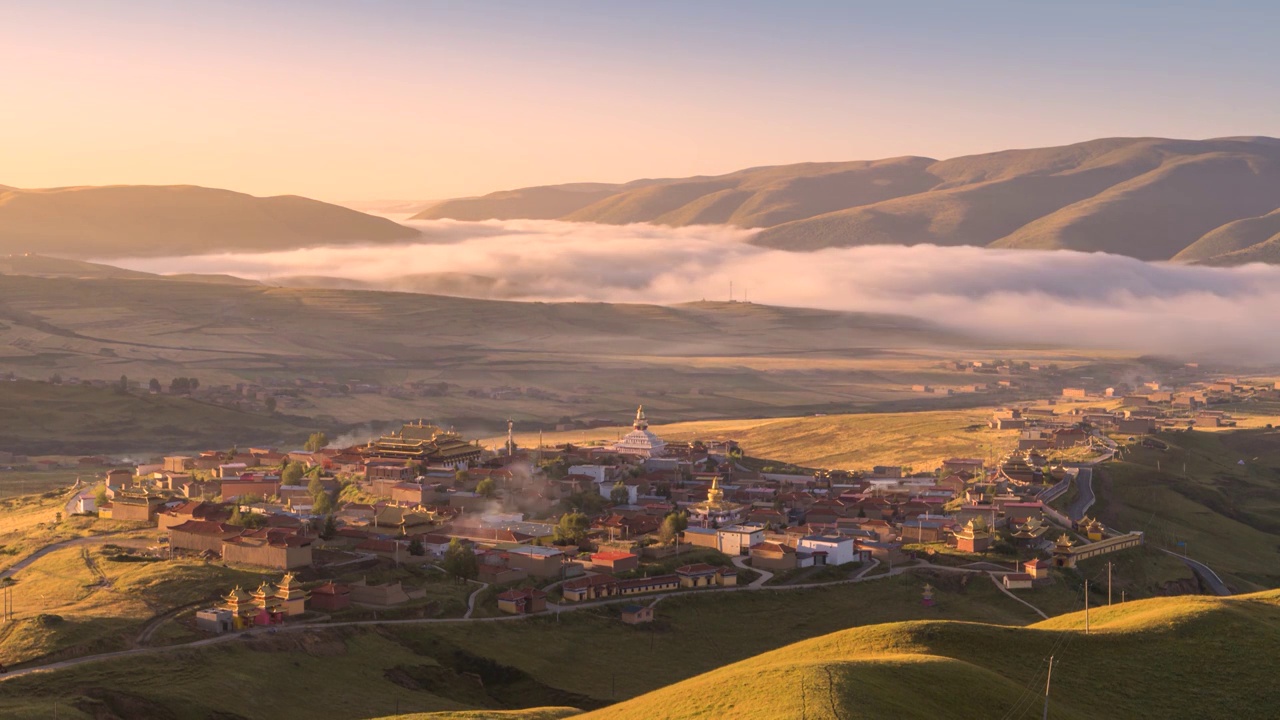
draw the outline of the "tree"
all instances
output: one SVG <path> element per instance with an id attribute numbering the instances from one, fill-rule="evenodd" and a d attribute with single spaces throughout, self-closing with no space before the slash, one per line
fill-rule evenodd
<path id="1" fill-rule="evenodd" d="M 298 462 L 290 462 L 281 473 L 281 484 L 290 485 L 296 484 L 302 478 L 305 468 Z"/>
<path id="2" fill-rule="evenodd" d="M 458 469 L 455 473 L 455 484 L 459 486 L 463 486 L 469 481 L 470 477 L 468 471 L 465 469 Z"/>
<path id="3" fill-rule="evenodd" d="M 161 392 L 162 388 L 160 381 L 156 378 L 152 378 L 149 382 L 149 391 L 154 394 L 157 394 Z"/>
<path id="4" fill-rule="evenodd" d="M 314 502 L 312 510 L 312 514 L 329 515 L 333 510 L 333 503 L 328 493 L 321 493 L 314 498 Z"/>
<path id="5" fill-rule="evenodd" d="M 123 394 L 127 393 L 129 388 L 129 382 L 127 376 L 122 374 L 118 382 L 116 389 L 118 393 Z"/>
<path id="6" fill-rule="evenodd" d="M 620 481 L 615 483 L 610 492 L 610 500 L 612 504 L 617 505 L 626 504 L 629 500 L 629 493 L 626 485 Z"/>
<path id="7" fill-rule="evenodd" d="M 97 489 L 95 493 L 95 507 L 100 509 L 110 501 L 105 486 L 102 486 Z"/>
<path id="8" fill-rule="evenodd" d="M 264 401 L 266 409 L 269 413 L 274 414 L 276 410 L 277 406 L 277 402 L 274 396 L 268 396 Z"/>
<path id="9" fill-rule="evenodd" d="M 580 544 L 586 537 L 590 528 L 589 518 L 585 514 L 578 512 L 570 512 L 563 515 L 553 531 L 553 540 L 560 544 Z"/>
<path id="10" fill-rule="evenodd" d="M 331 513 L 325 516 L 325 520 L 319 533 L 320 538 L 327 540 L 332 539 L 336 534 L 336 521 L 333 514 Z"/>
<path id="11" fill-rule="evenodd" d="M 425 547 L 420 537 L 415 536 L 410 541 L 408 548 L 409 554 L 415 556 L 424 556 L 426 551 Z"/>
<path id="12" fill-rule="evenodd" d="M 325 487 L 319 477 L 317 476 L 312 477 L 307 487 L 309 493 L 314 499 L 320 495 L 326 493 Z"/>
<path id="13" fill-rule="evenodd" d="M 240 508 L 238 502 L 233 509 L 228 520 L 228 524 L 239 526 L 243 527 L 247 525 L 245 518 Z"/>
<path id="14" fill-rule="evenodd" d="M 672 512 L 667 515 L 663 520 L 659 529 L 659 538 L 663 544 L 671 544 L 677 539 L 682 531 L 687 528 L 687 515 L 682 513 Z"/>
<path id="15" fill-rule="evenodd" d="M 307 451 L 312 453 L 317 452 L 327 446 L 329 442 L 326 434 L 322 432 L 317 432 L 311 434 L 304 446 Z"/>
<path id="16" fill-rule="evenodd" d="M 475 555 L 470 548 L 462 544 L 457 538 L 452 538 L 444 554 L 441 565 L 445 572 L 454 577 L 460 582 L 476 577 L 478 573 L 478 563 Z"/>
<path id="17" fill-rule="evenodd" d="M 477 484 L 475 492 L 479 495 L 489 498 L 496 496 L 496 484 L 492 478 L 484 478 Z"/>

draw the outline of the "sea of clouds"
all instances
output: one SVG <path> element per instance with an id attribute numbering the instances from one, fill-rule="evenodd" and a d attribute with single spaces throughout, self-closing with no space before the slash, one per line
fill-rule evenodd
<path id="1" fill-rule="evenodd" d="M 752 231 L 715 226 L 672 228 L 642 224 L 619 226 L 544 221 L 408 222 L 423 232 L 420 240 L 397 245 L 317 247 L 278 252 L 109 260 L 114 265 L 155 273 L 223 273 L 275 284 L 299 284 L 295 278 L 308 277 L 308 285 L 366 286 L 375 289 L 440 288 L 432 279 L 443 273 L 480 280 L 447 285 L 457 294 L 517 300 L 664 303 L 728 299 L 732 281 L 736 298 L 767 304 L 908 315 L 1002 342 L 1043 343 L 1272 364 L 1280 357 L 1280 330 L 1275 319 L 1280 306 L 1280 265 L 1214 268 L 1143 262 L 1121 256 L 1060 251 L 996 250 L 975 247 L 871 246 L 792 252 L 751 246 Z"/>

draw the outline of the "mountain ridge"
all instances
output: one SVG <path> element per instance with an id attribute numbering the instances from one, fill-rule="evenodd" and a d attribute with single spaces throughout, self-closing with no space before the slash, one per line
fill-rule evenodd
<path id="1" fill-rule="evenodd" d="M 312 245 L 408 240 L 418 236 L 418 231 L 383 218 L 296 195 L 258 197 L 229 190 L 189 185 L 110 185 L 28 189 L 0 189 L 0 253 L 19 254 L 34 251 L 83 259 L 200 254 L 212 252 L 280 250 Z"/>
<path id="2" fill-rule="evenodd" d="M 1271 256 L 1267 252 L 1237 254 L 1269 239 L 1277 231 L 1247 226 L 1230 229 L 1231 224 L 1262 217 L 1280 208 L 1280 140 L 1262 135 L 1194 140 L 1147 137 L 1105 138 L 1055 147 L 1006 150 L 941 160 L 913 155 L 867 161 L 815 162 L 750 168 L 716 176 L 640 180 L 622 184 L 580 184 L 524 188 L 436 203 L 413 219 L 543 219 L 610 224 L 649 223 L 672 226 L 725 225 L 761 230 L 750 242 L 763 246 L 798 251 L 872 244 L 929 244 L 1102 251 L 1143 259 L 1232 264 L 1233 257 Z"/>

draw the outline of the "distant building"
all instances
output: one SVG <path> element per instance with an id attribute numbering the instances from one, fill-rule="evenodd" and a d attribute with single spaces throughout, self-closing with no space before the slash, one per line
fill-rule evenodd
<path id="1" fill-rule="evenodd" d="M 713 478 L 711 487 L 709 488 L 706 501 L 692 505 L 688 509 L 690 523 L 700 525 L 704 527 L 716 527 L 735 524 L 744 521 L 748 509 L 747 506 L 726 501 L 723 492 L 718 486 L 718 478 Z"/>
<path id="2" fill-rule="evenodd" d="M 369 459 L 408 461 L 421 465 L 436 465 L 452 467 L 464 467 L 473 461 L 479 460 L 482 454 L 481 448 L 466 441 L 455 431 L 443 431 L 440 427 L 420 421 L 406 424 L 397 432 L 382 436 L 362 449 L 362 454 Z"/>
<path id="3" fill-rule="evenodd" d="M 621 620 L 625 623 L 633 625 L 652 622 L 654 618 L 654 611 L 652 606 L 631 605 L 627 605 L 622 608 Z"/>
<path id="4" fill-rule="evenodd" d="M 641 405 L 637 411 L 632 431 L 626 435 L 613 446 L 614 451 L 620 454 L 637 456 L 647 458 L 664 456 L 666 443 L 656 435 L 648 430 L 648 423 Z"/>
<path id="5" fill-rule="evenodd" d="M 546 610 L 546 593 L 534 588 L 520 588 L 506 591 L 499 594 L 497 598 L 499 611 L 511 614 L 529 614 L 542 612 Z"/>

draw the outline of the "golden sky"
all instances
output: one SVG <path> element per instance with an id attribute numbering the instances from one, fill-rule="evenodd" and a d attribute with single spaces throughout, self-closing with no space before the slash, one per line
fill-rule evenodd
<path id="1" fill-rule="evenodd" d="M 435 199 L 535 184 L 719 173 L 756 165 L 817 160 L 867 159 L 907 154 L 942 157 L 1007 148 L 1067 143 L 1107 135 L 1217 136 L 1235 134 L 1280 134 L 1280 100 L 1268 74 L 1280 60 L 1256 13 L 1277 18 L 1264 4 L 1226 3 L 1209 10 L 1149 14 L 1108 10 L 1102 23 L 1090 3 L 1026 4 L 988 2 L 895 9 L 884 3 L 702 3 L 300 2 L 0 2 L 0 184 L 24 187 L 128 183 L 190 183 L 264 194 L 295 193 L 328 200 Z"/>

